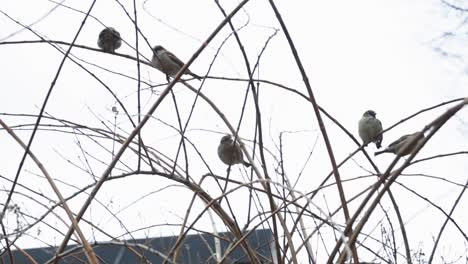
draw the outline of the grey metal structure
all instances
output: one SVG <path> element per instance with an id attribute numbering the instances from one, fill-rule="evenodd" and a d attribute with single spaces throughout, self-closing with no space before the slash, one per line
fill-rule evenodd
<path id="1" fill-rule="evenodd" d="M 177 239 L 174 235 L 169 237 L 162 237 L 120 241 L 97 242 L 93 244 L 93 248 L 97 256 L 101 263 L 123 264 L 146 263 L 158 264 L 163 262 L 161 255 L 166 255 L 172 248 Z M 182 245 L 177 260 L 178 264 L 218 263 L 215 256 L 215 238 L 212 234 L 206 233 L 188 235 Z M 247 239 L 251 247 L 255 249 L 258 259 L 264 263 L 273 263 L 272 258 L 275 254 L 273 244 L 273 236 L 271 230 L 267 229 L 253 230 Z M 66 251 L 72 253 L 59 260 L 59 264 L 87 263 L 87 259 L 81 247 L 76 245 L 72 245 L 67 247 Z M 45 263 L 54 256 L 56 248 L 34 248 L 25 250 L 37 263 Z M 229 258 L 223 262 L 227 264 L 236 263 L 250 263 L 245 253 L 239 245 L 238 247 L 229 254 Z M 232 234 L 228 233 L 219 233 L 219 238 L 220 244 L 223 254 L 234 240 Z M 14 263 L 32 263 L 25 255 L 16 249 L 13 253 Z M 10 263 L 8 253 L 3 252 L 1 259 L 1 263 Z"/>

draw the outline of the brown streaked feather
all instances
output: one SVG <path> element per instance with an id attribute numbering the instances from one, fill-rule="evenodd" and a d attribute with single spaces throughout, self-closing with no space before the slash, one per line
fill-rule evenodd
<path id="1" fill-rule="evenodd" d="M 172 53 L 168 51 L 167 50 L 166 55 L 172 59 L 172 61 L 179 65 L 180 67 L 184 67 L 182 66 L 186 63 L 183 62 Z"/>

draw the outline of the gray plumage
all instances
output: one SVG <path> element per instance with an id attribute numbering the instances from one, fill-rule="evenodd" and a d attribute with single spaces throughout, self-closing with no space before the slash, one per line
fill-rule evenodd
<path id="1" fill-rule="evenodd" d="M 122 43 L 121 39 L 120 34 L 118 31 L 111 27 L 107 27 L 101 31 L 99 35 L 97 44 L 99 48 L 100 48 L 104 51 L 109 53 L 113 53 L 120 47 Z"/>
<path id="2" fill-rule="evenodd" d="M 367 110 L 363 115 L 359 122 L 358 127 L 359 136 L 360 136 L 363 142 L 363 145 L 366 145 L 372 142 L 374 142 L 378 149 L 379 147 L 380 149 L 383 138 L 383 136 L 381 133 L 383 129 L 380 120 L 377 119 L 375 111 L 371 110 Z"/>
<path id="3" fill-rule="evenodd" d="M 226 135 L 221 138 L 220 143 L 217 150 L 220 160 L 227 165 L 243 164 L 245 166 L 250 168 L 251 164 L 243 159 L 243 154 L 242 150 L 240 146 L 237 142 L 234 145 L 234 141 L 231 136 L 232 135 Z"/>
<path id="4" fill-rule="evenodd" d="M 395 141 L 390 144 L 387 148 L 381 151 L 375 152 L 375 155 L 379 155 L 383 153 L 392 153 L 397 155 L 404 156 L 411 154 L 417 145 L 424 139 L 424 135 L 420 132 L 416 132 L 416 133 L 404 135 Z M 413 141 L 416 137 L 420 137 L 419 139 L 412 143 L 410 142 Z M 405 147 L 409 144 L 411 144 L 407 148 Z"/>
<path id="5" fill-rule="evenodd" d="M 185 63 L 183 62 L 172 53 L 167 50 L 163 47 L 158 45 L 153 48 L 152 65 L 159 70 L 164 73 L 168 76 L 174 77 L 183 66 Z M 187 69 L 184 74 L 188 74 L 192 76 L 197 79 L 201 80 L 201 77 L 193 73 L 188 69 Z"/>

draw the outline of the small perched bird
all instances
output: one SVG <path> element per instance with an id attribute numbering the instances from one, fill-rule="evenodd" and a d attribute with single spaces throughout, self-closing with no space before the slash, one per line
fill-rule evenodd
<path id="1" fill-rule="evenodd" d="M 372 110 L 367 110 L 363 115 L 359 122 L 358 129 L 359 135 L 363 141 L 363 145 L 366 145 L 373 141 L 379 149 L 380 149 L 383 138 L 382 134 L 377 135 L 383 131 L 381 121 L 376 118 L 376 113 Z"/>
<path id="2" fill-rule="evenodd" d="M 235 143 L 231 136 L 232 135 L 226 135 L 221 138 L 220 143 L 218 147 L 218 155 L 222 162 L 228 165 L 242 164 L 247 167 L 251 167 L 251 164 L 243 159 L 243 154 L 242 150 L 240 146 L 237 142 Z"/>
<path id="3" fill-rule="evenodd" d="M 413 152 L 413 151 L 418 144 L 424 139 L 424 135 L 420 132 L 416 132 L 416 133 L 404 135 L 397 140 L 393 142 L 385 149 L 381 151 L 375 152 L 375 155 L 379 155 L 383 153 L 391 153 L 402 156 L 405 156 Z M 419 139 L 414 142 L 412 142 L 416 137 L 420 137 Z M 410 144 L 409 147 L 405 147 L 409 144 Z"/>
<path id="4" fill-rule="evenodd" d="M 120 34 L 118 31 L 111 27 L 107 27 L 100 32 L 97 43 L 99 48 L 100 48 L 104 51 L 110 53 L 114 53 L 116 49 L 120 47 L 122 43 L 121 39 Z"/>
<path id="5" fill-rule="evenodd" d="M 158 45 L 153 48 L 152 65 L 159 70 L 164 73 L 168 76 L 174 77 L 183 66 L 185 63 L 183 62 L 172 53 L 167 50 L 163 47 Z M 188 69 L 187 69 L 184 74 L 188 74 L 201 81 L 201 77 L 193 73 Z M 169 78 L 168 79 L 169 82 Z"/>

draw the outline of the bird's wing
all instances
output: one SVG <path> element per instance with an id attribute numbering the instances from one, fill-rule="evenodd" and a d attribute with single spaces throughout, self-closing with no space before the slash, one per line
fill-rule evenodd
<path id="1" fill-rule="evenodd" d="M 405 135 L 401 137 L 395 141 L 391 143 L 388 147 L 389 148 L 393 147 L 399 144 L 404 141 L 410 136 L 412 135 Z"/>
<path id="2" fill-rule="evenodd" d="M 377 126 L 378 126 L 380 131 L 382 130 L 382 124 L 380 120 L 379 119 L 375 119 Z"/>
<path id="3" fill-rule="evenodd" d="M 170 59 L 181 67 L 186 63 L 183 62 L 172 53 L 171 52 L 167 52 L 166 54 Z"/>
<path id="4" fill-rule="evenodd" d="M 236 145 L 234 149 L 236 158 L 234 159 L 240 163 L 244 162 L 243 161 L 243 154 L 242 149 L 241 149 L 239 144 L 237 142 Z"/>

